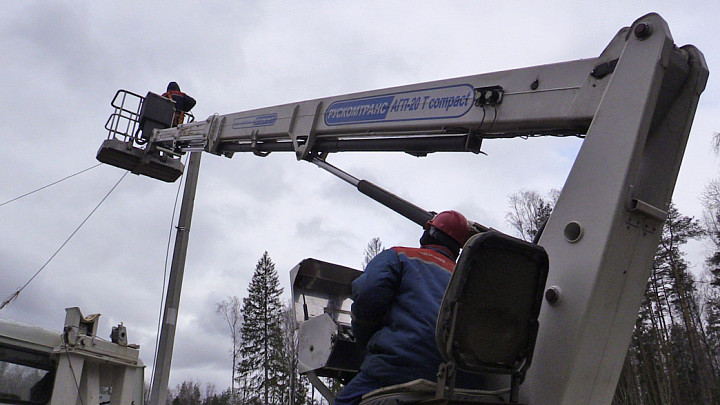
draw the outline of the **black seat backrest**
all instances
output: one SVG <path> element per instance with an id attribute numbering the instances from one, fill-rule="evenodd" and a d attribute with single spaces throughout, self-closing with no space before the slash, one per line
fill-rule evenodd
<path id="1" fill-rule="evenodd" d="M 452 361 L 458 369 L 469 372 L 507 374 L 524 373 L 531 361 L 538 328 L 538 318 L 548 271 L 548 257 L 543 247 L 492 230 L 472 236 L 464 246 L 442 302 L 436 328 L 436 340 L 441 354 L 446 361 Z"/>

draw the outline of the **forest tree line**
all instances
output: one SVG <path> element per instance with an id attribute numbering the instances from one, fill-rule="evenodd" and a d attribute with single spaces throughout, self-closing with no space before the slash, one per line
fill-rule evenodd
<path id="1" fill-rule="evenodd" d="M 720 404 L 720 182 L 713 182 L 708 187 L 702 197 L 705 208 L 704 218 L 699 220 L 683 215 L 674 204 L 670 205 L 659 245 L 655 255 L 651 272 L 615 393 L 613 404 L 683 404 L 688 403 Z M 532 190 L 522 190 L 510 196 L 511 209 L 506 218 L 520 236 L 531 241 L 551 213 L 559 194 L 556 189 L 544 195 Z M 713 247 L 701 271 L 692 271 L 682 247 L 691 240 L 705 240 Z"/>

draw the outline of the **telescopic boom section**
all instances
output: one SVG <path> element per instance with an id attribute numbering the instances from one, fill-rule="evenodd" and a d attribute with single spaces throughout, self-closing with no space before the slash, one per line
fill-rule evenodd
<path id="1" fill-rule="evenodd" d="M 299 160 L 317 156 L 324 160 L 327 153 L 350 151 L 397 151 L 419 156 L 434 152 L 480 152 L 483 139 L 546 135 L 563 136 L 584 135 L 587 131 L 624 48 L 625 34 L 617 34 L 599 57 L 410 85 L 312 100 L 222 115 L 214 115 L 205 120 L 163 129 L 152 127 L 142 135 L 121 133 L 108 127 L 110 135 L 98 154 L 98 160 L 166 181 L 174 181 L 183 169 L 171 159 L 184 152 L 201 150 L 229 157 L 236 152 L 252 152 L 260 157 L 272 152 L 294 152 Z M 142 104 L 159 101 L 149 95 L 129 120 L 147 122 L 141 112 L 158 110 Z M 127 111 L 116 106 L 117 117 Z M 159 161 L 155 158 L 158 154 L 165 156 Z M 119 134 L 126 139 L 117 140 Z"/>
<path id="2" fill-rule="evenodd" d="M 421 156 L 434 152 L 480 152 L 482 139 L 542 135 L 578 135 L 586 132 L 605 88 L 612 75 L 612 62 L 620 57 L 622 38 L 616 37 L 600 57 L 570 62 L 451 79 L 307 101 L 211 117 L 204 121 L 154 131 L 150 139 L 153 144 L 168 150 L 181 152 L 201 147 L 208 152 L 230 156 L 235 152 L 253 152 L 259 155 L 280 151 L 294 151 L 298 159 L 344 151 L 399 151 Z"/>

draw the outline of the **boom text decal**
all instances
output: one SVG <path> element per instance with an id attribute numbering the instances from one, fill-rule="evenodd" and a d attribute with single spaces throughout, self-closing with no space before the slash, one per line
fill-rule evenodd
<path id="1" fill-rule="evenodd" d="M 434 119 L 443 118 L 455 118 L 465 115 L 472 107 L 475 96 L 475 89 L 469 85 L 456 85 L 450 86 L 418 90 L 385 95 L 338 101 L 331 104 L 325 112 L 325 125 L 339 125 L 357 123 L 384 122 Z"/>
<path id="2" fill-rule="evenodd" d="M 237 118 L 233 120 L 232 128 L 235 129 L 249 128 L 254 127 L 269 126 L 274 125 L 277 121 L 278 117 L 276 113 L 272 113 L 270 114 L 266 114 L 247 117 Z"/>

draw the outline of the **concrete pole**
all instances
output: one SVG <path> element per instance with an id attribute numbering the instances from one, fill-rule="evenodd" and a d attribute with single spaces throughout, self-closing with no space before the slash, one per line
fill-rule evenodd
<path id="1" fill-rule="evenodd" d="M 174 341 L 187 249 L 201 156 L 202 152 L 191 152 L 186 174 L 186 180 L 178 222 L 172 262 L 171 266 L 165 303 L 157 357 L 154 367 L 153 380 L 151 391 L 150 404 L 157 405 L 164 405 L 166 401 Z"/>

